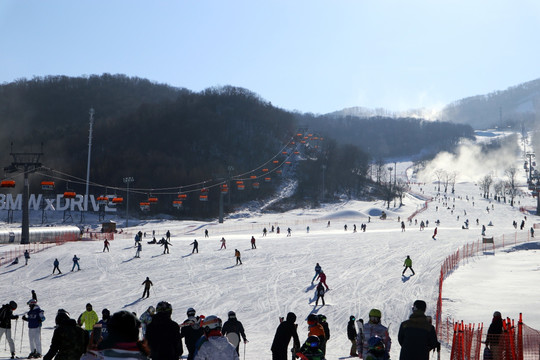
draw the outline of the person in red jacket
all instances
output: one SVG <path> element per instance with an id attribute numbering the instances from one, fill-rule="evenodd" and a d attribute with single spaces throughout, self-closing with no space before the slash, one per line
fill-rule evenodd
<path id="1" fill-rule="evenodd" d="M 318 281 L 319 279 L 321 283 L 325 286 L 328 291 L 329 289 L 329 288 L 327 284 L 326 283 L 326 275 L 322 270 L 317 277 Z"/>

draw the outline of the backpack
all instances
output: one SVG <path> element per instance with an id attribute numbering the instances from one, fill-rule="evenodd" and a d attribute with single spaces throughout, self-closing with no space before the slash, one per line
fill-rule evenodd
<path id="1" fill-rule="evenodd" d="M 4 322 L 10 320 L 9 307 L 9 306 L 7 303 L 0 308 L 0 322 Z"/>

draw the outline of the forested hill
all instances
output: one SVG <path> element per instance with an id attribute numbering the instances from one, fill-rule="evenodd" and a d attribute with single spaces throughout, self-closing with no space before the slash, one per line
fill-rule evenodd
<path id="1" fill-rule="evenodd" d="M 293 113 L 275 107 L 249 90 L 230 86 L 211 88 L 197 92 L 122 75 L 105 74 L 100 76 L 78 77 L 50 76 L 0 85 L 0 120 L 3 128 L 0 134 L 0 166 L 8 166 L 12 160 L 10 152 L 40 151 L 43 142 L 43 166 L 75 176 L 69 183 L 58 180 L 57 186 L 62 192 L 67 186 L 81 193 L 86 175 L 90 107 L 95 110 L 93 130 L 91 165 L 91 181 L 99 185 L 89 191 L 94 194 L 106 192 L 102 185 L 124 188 L 123 177 L 130 176 L 135 178 L 134 188 L 140 189 L 140 199 L 133 199 L 133 205 L 149 196 L 150 189 L 170 188 L 171 195 L 161 210 L 170 210 L 171 199 L 186 185 L 242 173 L 259 167 L 280 152 L 302 126 L 327 138 L 318 151 L 325 154 L 325 159 L 332 159 L 325 184 L 328 194 L 343 192 L 355 193 L 364 182 L 347 177 L 365 177 L 369 158 L 397 154 L 407 155 L 418 152 L 423 146 L 455 144 L 458 135 L 470 136 L 470 128 L 446 124 L 435 125 L 437 136 L 423 130 L 411 137 L 419 128 L 417 123 L 397 120 L 390 124 L 384 119 L 361 122 L 346 120 L 334 122 L 304 114 Z M 320 192 L 320 179 L 309 176 L 299 182 L 311 187 L 302 191 L 302 196 L 316 198 Z M 321 171 L 317 156 L 310 155 L 301 167 L 306 174 Z M 32 175 L 31 186 L 38 190 L 40 181 L 54 174 Z M 278 181 L 273 181 L 271 185 L 262 186 L 257 196 L 269 194 Z M 234 196 L 233 202 L 251 200 L 253 196 L 246 192 Z M 217 204 L 206 205 L 203 215 L 215 214 Z M 358 188 L 350 192 L 350 183 Z M 402 146 L 414 141 L 416 146 Z M 347 135 L 355 141 L 344 141 Z"/>

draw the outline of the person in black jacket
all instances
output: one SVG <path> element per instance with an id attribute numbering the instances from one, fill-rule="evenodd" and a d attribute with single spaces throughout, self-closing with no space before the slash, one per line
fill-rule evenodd
<path id="1" fill-rule="evenodd" d="M 322 326 L 324 330 L 325 334 L 324 339 L 320 339 L 320 348 L 325 356 L 326 352 L 326 344 L 330 339 L 330 333 L 329 324 L 327 323 L 327 319 L 325 315 L 319 314 L 318 316 L 319 322 Z"/>
<path id="2" fill-rule="evenodd" d="M 354 357 L 358 357 L 358 355 L 356 351 L 356 342 L 357 332 L 355 324 L 355 316 L 351 315 L 349 321 L 347 325 L 347 334 L 348 338 L 351 342 L 352 346 L 351 344 L 350 356 Z"/>
<path id="3" fill-rule="evenodd" d="M 44 356 L 42 360 L 50 360 L 56 357 L 56 359 L 69 360 L 79 360 L 80 358 L 86 351 L 88 343 L 88 336 L 87 332 L 77 325 L 76 321 L 70 318 L 66 312 L 62 311 L 56 315 L 55 321 L 57 326 L 54 331 L 49 350 Z"/>
<path id="4" fill-rule="evenodd" d="M 15 358 L 15 347 L 11 332 L 11 319 L 18 319 L 19 315 L 13 315 L 13 311 L 17 309 L 17 305 L 15 301 L 10 301 L 9 304 L 4 304 L 0 309 L 0 340 L 4 333 L 9 344 L 12 359 Z"/>
<path id="5" fill-rule="evenodd" d="M 146 331 L 146 339 L 150 349 L 152 360 L 178 360 L 183 353 L 183 348 L 180 335 L 180 328 L 178 324 L 171 319 L 172 307 L 167 301 L 162 301 L 156 305 L 156 314 L 152 317 L 152 321 L 148 325 Z"/>
<path id="6" fill-rule="evenodd" d="M 429 351 L 436 349 L 440 352 L 440 344 L 437 339 L 436 331 L 430 320 L 425 316 L 426 304 L 423 300 L 415 300 L 413 307 L 413 312 L 409 319 L 401 323 L 398 334 L 398 340 L 401 347 L 400 360 L 429 360 Z"/>
<path id="7" fill-rule="evenodd" d="M 182 323 L 180 333 L 182 338 L 184 338 L 185 344 L 189 352 L 188 356 L 188 360 L 193 360 L 196 350 L 196 345 L 198 340 L 204 335 L 204 331 L 200 325 L 200 318 L 196 314 L 196 310 L 192 308 L 188 308 L 187 313 L 188 318 Z"/>
<path id="8" fill-rule="evenodd" d="M 488 330 L 485 344 L 491 351 L 494 360 L 498 360 L 502 358 L 502 350 L 499 345 L 501 337 L 503 333 L 503 325 L 502 316 L 499 311 L 494 311 L 493 318 Z"/>
<path id="9" fill-rule="evenodd" d="M 287 315 L 286 320 L 281 322 L 276 331 L 271 348 L 272 354 L 272 360 L 287 360 L 287 350 L 291 337 L 293 338 L 293 346 L 296 350 L 300 349 L 300 344 L 297 332 L 297 326 L 295 323 L 296 319 L 296 315 L 290 311 Z"/>
<path id="10" fill-rule="evenodd" d="M 229 311 L 228 315 L 228 319 L 223 325 L 222 329 L 222 333 L 225 337 L 229 333 L 235 333 L 238 335 L 238 339 L 242 338 L 245 344 L 248 342 L 245 334 L 243 326 L 241 322 L 237 320 L 236 315 L 234 311 Z M 239 353 L 239 347 L 240 343 L 239 341 L 236 345 L 236 349 L 238 355 Z"/>

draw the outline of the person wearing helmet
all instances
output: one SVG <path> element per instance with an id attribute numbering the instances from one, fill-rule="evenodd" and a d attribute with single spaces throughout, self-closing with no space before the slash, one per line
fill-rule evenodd
<path id="1" fill-rule="evenodd" d="M 320 347 L 321 347 L 321 343 L 320 338 L 314 335 L 312 335 L 307 338 L 305 342 L 296 354 L 299 359 L 306 360 L 325 360 L 324 354 Z"/>
<path id="2" fill-rule="evenodd" d="M 286 317 L 286 320 L 281 322 L 276 331 L 271 348 L 272 354 L 272 360 L 287 360 L 287 349 L 290 342 L 291 338 L 293 338 L 293 352 L 296 353 L 296 350 L 300 348 L 299 338 L 297 332 L 297 326 L 295 323 L 297 317 L 293 312 L 289 312 Z M 284 320 L 281 317 L 280 320 Z"/>
<path id="3" fill-rule="evenodd" d="M 386 358 L 386 353 L 384 343 L 382 339 L 378 336 L 372 336 L 368 341 L 368 349 L 366 358 L 363 360 L 385 360 L 389 358 L 387 356 Z"/>
<path id="4" fill-rule="evenodd" d="M 369 313 L 369 321 L 363 325 L 362 333 L 363 337 L 362 350 L 359 349 L 358 352 L 362 351 L 362 356 L 365 360 L 369 348 L 368 343 L 369 339 L 375 336 L 380 337 L 383 341 L 387 358 L 389 358 L 389 354 L 391 347 L 391 339 L 388 332 L 388 328 L 381 324 L 381 320 L 382 314 L 379 309 L 371 309 Z"/>
<path id="5" fill-rule="evenodd" d="M 172 308 L 171 304 L 165 301 L 162 301 L 156 305 L 156 311 L 147 327 L 146 334 L 146 339 L 150 348 L 151 354 L 151 358 L 154 360 L 166 360 L 179 359 L 183 353 L 183 348 L 180 333 L 180 328 L 178 324 L 171 319 L 172 312 Z"/>
<path id="6" fill-rule="evenodd" d="M 142 335 L 144 339 L 145 337 L 146 329 L 149 324 L 150 324 L 152 320 L 152 316 L 155 314 L 155 310 L 154 306 L 149 306 L 146 311 L 142 313 L 139 319 L 141 323 L 142 329 Z"/>
<path id="7" fill-rule="evenodd" d="M 404 269 L 402 273 L 402 275 L 403 277 L 407 269 L 410 269 L 412 273 L 412 275 L 415 275 L 415 273 L 413 269 L 412 268 L 412 260 L 408 254 L 404 262 Z"/>
<path id="8" fill-rule="evenodd" d="M 188 308 L 187 313 L 188 318 L 182 323 L 180 332 L 181 336 L 184 340 L 186 347 L 188 350 L 188 360 L 193 360 L 195 353 L 197 341 L 203 336 L 204 332 L 201 326 L 201 320 L 196 314 L 196 310 L 193 308 Z"/>
<path id="9" fill-rule="evenodd" d="M 17 309 L 17 305 L 15 301 L 11 300 L 8 304 L 4 304 L 0 309 L 0 341 L 4 333 L 9 344 L 9 345 L 12 360 L 15 357 L 15 346 L 11 331 L 11 319 L 18 319 L 19 316 L 13 314 L 13 311 Z"/>
<path id="10" fill-rule="evenodd" d="M 357 329 L 356 331 L 355 320 L 356 320 L 355 316 L 351 315 L 349 321 L 347 325 L 347 336 L 348 338 L 351 343 L 350 356 L 353 357 L 358 357 L 356 347 Z"/>
<path id="11" fill-rule="evenodd" d="M 202 327 L 204 332 L 204 336 L 200 338 L 198 342 L 197 342 L 194 360 L 239 360 L 239 356 L 237 353 L 235 348 L 221 332 L 222 326 L 222 322 L 220 318 L 214 315 L 207 316 L 202 323 Z"/>
<path id="12" fill-rule="evenodd" d="M 85 330 L 79 327 L 74 319 L 71 319 L 65 311 L 59 311 L 56 316 L 55 321 L 56 326 L 53 335 L 49 351 L 44 355 L 43 360 L 52 360 L 55 356 L 57 359 L 72 360 L 79 359 L 86 351 L 88 344 L 88 336 Z"/>
<path id="13" fill-rule="evenodd" d="M 37 358 L 41 357 L 42 350 L 41 343 L 41 331 L 42 323 L 45 319 L 44 312 L 38 305 L 36 300 L 32 299 L 27 302 L 30 309 L 27 314 L 22 316 L 23 321 L 28 321 L 28 335 L 31 352 L 27 358 Z"/>
<path id="14" fill-rule="evenodd" d="M 222 333 L 228 338 L 231 343 L 236 349 L 238 355 L 239 353 L 240 337 L 242 337 L 244 344 L 248 342 L 244 330 L 244 328 L 241 322 L 237 320 L 236 315 L 234 311 L 229 311 L 228 316 L 228 320 L 223 324 Z"/>
<path id="15" fill-rule="evenodd" d="M 400 360 L 429 360 L 430 355 L 430 351 L 436 349 L 440 352 L 440 344 L 437 339 L 437 335 L 434 327 L 431 323 L 430 319 L 425 315 L 426 305 L 425 301 L 421 300 L 416 300 L 413 305 L 413 311 L 408 320 L 401 323 L 398 333 L 398 340 L 401 347 L 400 356 Z"/>
<path id="16" fill-rule="evenodd" d="M 319 319 L 317 315 L 315 314 L 309 314 L 307 318 L 308 328 L 308 336 L 312 336 L 313 335 L 317 336 L 320 342 L 323 342 L 326 336 L 325 335 L 324 327 L 319 323 Z"/>
<path id="17" fill-rule="evenodd" d="M 325 341 L 321 341 L 321 347 L 320 347 L 323 352 L 324 355 L 326 355 L 326 344 L 330 339 L 330 329 L 327 320 L 326 316 L 322 314 L 318 315 L 319 322 L 323 328 L 325 333 L 324 339 L 320 339 Z"/>

